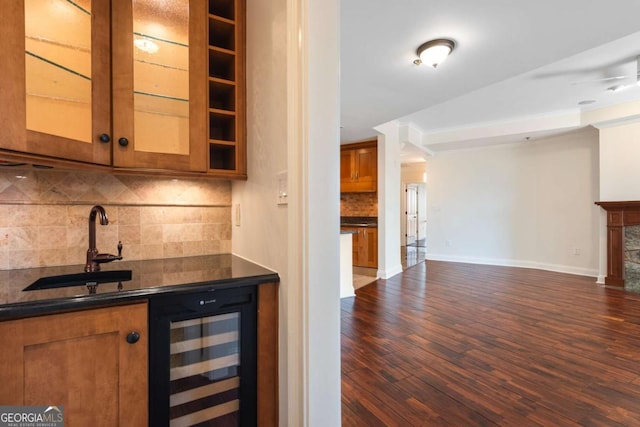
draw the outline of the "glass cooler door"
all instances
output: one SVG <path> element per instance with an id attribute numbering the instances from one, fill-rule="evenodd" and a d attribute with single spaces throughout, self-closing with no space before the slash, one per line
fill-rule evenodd
<path id="1" fill-rule="evenodd" d="M 211 425 L 238 425 L 239 398 L 240 336 L 240 313 L 236 312 L 190 320 L 171 322 L 170 327 L 170 427 L 192 426 L 207 422 Z"/>
<path id="2" fill-rule="evenodd" d="M 150 424 L 155 427 L 250 426 L 256 426 L 256 344 L 256 299 L 255 288 L 247 289 L 232 289 L 204 294 L 194 294 L 177 297 L 150 299 L 151 338 L 150 355 Z"/>

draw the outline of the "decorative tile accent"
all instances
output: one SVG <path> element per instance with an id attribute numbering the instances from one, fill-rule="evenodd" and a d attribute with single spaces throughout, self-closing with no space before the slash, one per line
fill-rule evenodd
<path id="1" fill-rule="evenodd" d="M 625 279 L 625 289 L 636 292 L 640 292 L 640 225 L 633 226 L 627 226 L 624 228 L 625 244 L 624 248 Z"/>
<path id="2" fill-rule="evenodd" d="M 378 198 L 377 193 L 341 193 L 340 214 L 342 216 L 351 216 L 374 217 L 378 217 Z"/>
<path id="3" fill-rule="evenodd" d="M 0 168 L 0 204 L 107 204 L 130 205 L 230 206 L 231 201 L 230 182 L 203 178 L 184 178 L 178 179 L 131 175 L 115 175 L 92 172 L 56 170 L 42 170 L 30 168 L 12 168 Z"/>
<path id="4" fill-rule="evenodd" d="M 88 218 L 91 205 L 100 204 L 106 209 L 110 224 L 102 227 L 98 221 L 96 231 L 98 248 L 101 252 L 116 253 L 118 241 L 123 241 L 123 255 L 127 260 L 151 259 L 208 254 L 228 253 L 231 249 L 231 187 L 230 182 L 206 179 L 170 179 L 162 177 L 124 176 L 75 171 L 37 170 L 29 168 L 0 168 L 0 270 L 46 266 L 84 264 L 88 242 Z"/>

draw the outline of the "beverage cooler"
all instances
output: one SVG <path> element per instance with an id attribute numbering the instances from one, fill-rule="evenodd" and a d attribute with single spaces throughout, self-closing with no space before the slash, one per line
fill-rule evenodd
<path id="1" fill-rule="evenodd" d="M 256 426 L 256 349 L 257 337 L 256 310 L 257 290 L 254 285 L 227 289 L 211 289 L 204 292 L 198 292 L 155 296 L 150 299 L 149 312 L 150 325 L 149 402 L 149 425 L 156 427 L 164 426 L 177 427 L 198 426 Z"/>

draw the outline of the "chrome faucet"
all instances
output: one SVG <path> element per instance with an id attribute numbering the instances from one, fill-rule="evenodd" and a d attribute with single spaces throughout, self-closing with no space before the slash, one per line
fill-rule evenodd
<path id="1" fill-rule="evenodd" d="M 107 253 L 100 254 L 97 249 L 96 244 L 96 216 L 100 215 L 100 225 L 108 225 L 109 221 L 106 212 L 102 206 L 97 205 L 92 207 L 89 216 L 89 246 L 87 253 L 85 268 L 85 272 L 91 272 L 100 271 L 100 264 L 122 259 L 121 253 L 122 251 L 122 242 L 118 242 L 118 255 L 107 254 Z"/>

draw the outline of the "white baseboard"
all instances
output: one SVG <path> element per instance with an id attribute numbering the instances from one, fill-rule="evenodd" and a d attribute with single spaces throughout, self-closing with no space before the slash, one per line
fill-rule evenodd
<path id="1" fill-rule="evenodd" d="M 378 270 L 377 273 L 377 277 L 383 279 L 388 279 L 398 274 L 403 272 L 403 269 L 401 264 L 399 264 L 389 269 L 383 270 Z"/>
<path id="2" fill-rule="evenodd" d="M 551 271 L 598 278 L 598 283 L 601 283 L 598 269 L 590 269 L 579 267 L 564 265 L 551 264 L 532 261 L 501 259 L 474 257 L 468 257 L 443 254 L 437 254 L 429 253 L 425 255 L 427 260 L 455 262 L 475 264 L 491 265 L 512 267 L 529 268 Z M 602 283 L 605 281 L 603 277 Z"/>

